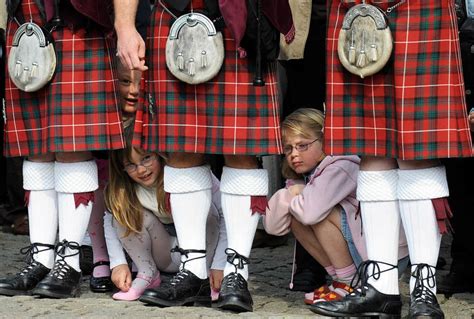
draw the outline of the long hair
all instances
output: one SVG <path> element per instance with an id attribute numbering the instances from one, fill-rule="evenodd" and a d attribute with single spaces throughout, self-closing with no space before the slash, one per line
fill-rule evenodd
<path id="1" fill-rule="evenodd" d="M 324 114 L 319 110 L 311 108 L 299 108 L 287 116 L 282 123 L 281 127 L 283 140 L 289 136 L 301 136 L 305 138 L 323 138 Z M 282 164 L 282 174 L 285 179 L 301 179 L 302 175 L 297 173 L 290 168 L 286 160 L 284 160 Z"/>
<path id="2" fill-rule="evenodd" d="M 125 149 L 115 150 L 110 152 L 109 161 L 109 182 L 104 191 L 105 197 L 105 204 L 107 208 L 113 215 L 117 222 L 126 228 L 125 237 L 132 233 L 136 233 L 141 232 L 143 223 L 143 207 L 139 201 L 136 192 L 136 183 L 132 180 L 124 169 L 124 160 L 131 161 L 131 157 L 132 149 L 141 154 L 145 153 L 141 150 L 128 145 Z M 158 209 L 167 213 L 166 204 L 166 198 L 163 183 L 164 166 L 165 159 L 159 156 L 157 158 L 160 168 L 156 183 Z"/>

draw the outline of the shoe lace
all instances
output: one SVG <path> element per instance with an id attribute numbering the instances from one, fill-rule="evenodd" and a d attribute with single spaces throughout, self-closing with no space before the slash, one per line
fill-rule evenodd
<path id="1" fill-rule="evenodd" d="M 225 253 L 227 256 L 227 262 L 231 264 L 235 267 L 235 273 L 237 273 L 238 269 L 243 269 L 245 265 L 247 265 L 250 263 L 249 258 L 244 256 L 240 254 L 235 250 L 231 248 L 226 248 Z M 237 264 L 233 263 L 236 259 L 238 260 Z"/>
<path id="2" fill-rule="evenodd" d="M 236 272 L 232 273 L 230 273 L 225 277 L 223 282 L 222 285 L 226 288 L 232 291 L 234 291 L 238 289 L 244 289 L 246 283 L 242 276 L 240 275 Z"/>
<path id="3" fill-rule="evenodd" d="M 398 266 L 379 261 L 372 260 L 368 260 L 361 263 L 357 269 L 356 273 L 351 281 L 350 286 L 354 291 L 348 295 L 358 295 L 365 296 L 368 289 L 367 283 L 369 278 L 373 277 L 376 281 L 379 279 L 381 274 L 390 270 L 398 268 Z M 390 267 L 381 271 L 379 264 L 384 264 Z M 372 265 L 372 274 L 369 275 L 369 269 Z M 356 286 L 357 288 L 360 282 L 360 288 L 355 289 Z"/>
<path id="4" fill-rule="evenodd" d="M 52 249 L 56 248 L 55 247 L 54 245 L 38 243 L 33 243 L 29 245 L 24 247 L 23 246 L 20 250 L 20 254 L 25 255 L 25 260 L 28 264 L 29 263 L 34 260 L 33 255 L 38 253 Z M 42 249 L 38 248 L 40 247 L 45 247 Z"/>
<path id="5" fill-rule="evenodd" d="M 80 247 L 79 243 L 72 241 L 68 241 L 64 240 L 58 243 L 55 248 L 57 256 L 58 257 L 50 274 L 50 276 L 55 277 L 59 279 L 63 279 L 64 277 L 71 268 L 65 260 L 66 257 L 70 257 L 75 256 L 79 254 Z M 76 251 L 69 254 L 66 254 L 66 249 L 68 248 L 71 250 L 75 250 Z"/>
<path id="6" fill-rule="evenodd" d="M 203 258 L 207 257 L 206 256 L 206 250 L 187 249 L 183 249 L 177 246 L 176 246 L 169 251 L 172 253 L 177 252 L 189 259 L 182 261 L 181 260 L 181 265 L 180 270 L 170 281 L 171 285 L 175 286 L 182 282 L 185 278 L 189 276 L 189 271 L 185 270 L 185 265 L 187 262 Z M 200 253 L 204 255 L 196 257 L 192 258 L 188 258 L 188 253 Z"/>
<path id="7" fill-rule="evenodd" d="M 410 274 L 416 279 L 413 292 L 412 293 L 412 301 L 416 302 L 420 302 L 433 304 L 437 303 L 436 297 L 430 288 L 434 288 L 436 283 L 435 280 L 435 267 L 424 263 L 414 264 L 411 266 L 416 266 L 415 270 Z M 424 279 L 424 270 L 426 270 L 426 276 Z M 424 284 L 426 280 L 426 285 Z"/>

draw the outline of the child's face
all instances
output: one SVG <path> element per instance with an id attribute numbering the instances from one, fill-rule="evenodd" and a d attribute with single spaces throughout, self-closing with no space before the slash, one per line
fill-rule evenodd
<path id="1" fill-rule="evenodd" d="M 145 187 L 152 187 L 156 182 L 160 172 L 161 168 L 159 162 L 158 155 L 152 152 L 148 153 L 140 153 L 133 149 L 132 149 L 130 162 L 126 158 L 123 163 L 124 168 L 127 173 L 133 181 Z"/>
<path id="2" fill-rule="evenodd" d="M 137 70 L 130 70 L 125 67 L 119 62 L 117 70 L 118 76 L 120 98 L 120 102 L 123 113 L 127 115 L 131 115 L 135 113 L 137 109 L 138 103 L 138 99 L 140 88 L 140 81 L 142 72 Z"/>
<path id="3" fill-rule="evenodd" d="M 299 174 L 303 174 L 311 172 L 319 163 L 323 159 L 325 155 L 322 149 L 322 138 L 313 137 L 307 138 L 300 135 L 294 135 L 290 134 L 285 136 L 284 141 L 284 150 L 287 162 L 291 169 L 292 169 Z"/>

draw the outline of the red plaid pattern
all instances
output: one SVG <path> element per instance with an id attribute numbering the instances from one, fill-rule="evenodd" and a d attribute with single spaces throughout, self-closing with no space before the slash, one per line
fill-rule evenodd
<path id="1" fill-rule="evenodd" d="M 338 0 L 330 0 L 327 42 L 327 111 L 325 127 L 326 152 L 330 154 L 357 154 L 363 156 L 376 156 L 408 160 L 471 156 L 471 139 L 467 121 L 457 25 L 453 0 L 430 1 L 412 0 L 407 1 L 388 14 L 388 20 L 394 39 L 394 50 L 392 59 L 382 71 L 370 77 L 363 79 L 349 73 L 341 66 L 337 53 L 337 44 L 339 33 L 347 8 Z"/>
<path id="2" fill-rule="evenodd" d="M 141 110 L 137 116 L 137 126 L 142 121 L 142 127 L 135 130 L 142 130 L 141 146 L 147 150 L 165 152 L 187 152 L 194 153 L 264 155 L 281 153 L 279 106 L 275 65 L 270 65 L 264 77 L 266 85 L 262 87 L 253 86 L 254 71 L 249 70 L 248 61 L 240 58 L 235 43 L 227 29 L 224 32 L 226 57 L 220 73 L 209 82 L 198 85 L 189 85 L 176 79 L 167 69 L 165 59 L 165 46 L 170 26 L 174 19 L 157 4 L 154 13 L 148 39 L 148 65 L 150 69 L 147 84 L 150 99 L 145 107 L 146 113 Z M 202 1 L 193 0 L 194 10 L 202 6 Z"/>
<path id="3" fill-rule="evenodd" d="M 115 94 L 114 71 L 111 44 L 111 39 L 104 39 L 104 35 L 98 30 L 91 30 L 86 33 L 83 29 L 72 31 L 65 27 L 53 33 L 58 61 L 56 72 L 52 83 L 39 91 L 31 93 L 26 93 L 17 89 L 6 74 L 6 96 L 5 155 L 10 156 L 28 156 L 42 154 L 49 152 L 65 152 L 124 148 L 124 142 L 118 103 Z M 43 24 L 34 0 L 24 0 L 21 5 L 25 21 L 31 19 L 38 24 Z M 9 52 L 13 36 L 19 26 L 13 21 L 9 21 L 7 33 L 7 52 Z"/>

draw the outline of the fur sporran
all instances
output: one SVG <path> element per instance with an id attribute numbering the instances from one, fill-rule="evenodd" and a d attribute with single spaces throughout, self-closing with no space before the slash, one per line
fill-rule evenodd
<path id="1" fill-rule="evenodd" d="M 393 38 L 383 12 L 375 6 L 366 4 L 360 4 L 349 9 L 344 18 L 338 41 L 338 56 L 343 66 L 350 72 L 363 78 L 374 74 L 381 70 L 386 64 L 390 58 L 393 47 Z"/>
<path id="2" fill-rule="evenodd" d="M 224 60 L 224 46 L 222 33 L 217 31 L 212 21 L 207 17 L 200 13 L 192 12 L 181 16 L 172 24 L 166 45 L 166 61 L 168 69 L 175 77 L 184 82 L 191 84 L 198 84 L 208 81 L 217 75 L 221 68 Z"/>
<path id="3" fill-rule="evenodd" d="M 8 58 L 8 69 L 9 75 L 14 84 L 21 90 L 27 92 L 31 92 L 38 91 L 51 81 L 56 68 L 56 54 L 54 48 L 54 43 L 50 33 L 33 22 L 28 22 L 21 25 L 15 33 L 13 39 L 12 46 Z"/>

